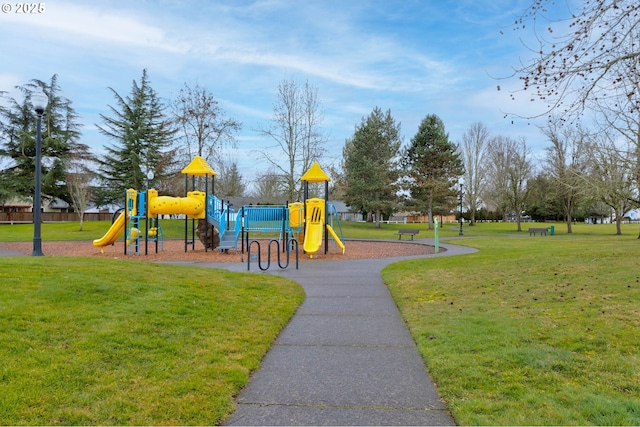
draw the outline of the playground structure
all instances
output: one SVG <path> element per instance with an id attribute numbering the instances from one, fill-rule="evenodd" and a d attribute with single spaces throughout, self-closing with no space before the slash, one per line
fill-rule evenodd
<path id="1" fill-rule="evenodd" d="M 320 167 L 318 163 L 314 162 L 310 169 L 300 178 L 304 183 L 304 197 L 305 221 L 303 245 L 304 251 L 312 257 L 321 248 L 324 237 L 324 253 L 328 253 L 328 242 L 330 236 L 337 246 L 341 248 L 343 255 L 345 251 L 344 239 L 335 207 L 328 202 L 328 183 L 330 179 Z M 324 183 L 325 191 L 325 198 L 308 198 L 308 184 L 313 182 L 318 183 Z M 339 237 L 334 230 L 333 225 L 334 219 L 338 226 L 341 237 Z"/>
<path id="2" fill-rule="evenodd" d="M 304 183 L 304 201 L 274 206 L 242 206 L 236 213 L 230 203 L 220 200 L 213 194 L 209 194 L 209 180 L 205 179 L 205 191 L 195 191 L 195 176 L 211 177 L 211 188 L 213 192 L 216 173 L 202 157 L 196 156 L 188 166 L 184 168 L 186 197 L 160 196 L 154 188 L 142 193 L 132 189 L 126 190 L 125 207 L 102 238 L 93 241 L 94 246 L 101 248 L 115 243 L 124 231 L 125 255 L 140 255 L 143 236 L 145 254 L 148 254 L 149 241 L 154 243 L 156 254 L 159 247 L 163 249 L 163 235 L 158 215 L 182 215 L 185 219 L 185 253 L 190 245 L 195 250 L 196 219 L 198 223 L 199 236 L 207 251 L 210 246 L 221 251 L 238 250 L 238 244 L 244 260 L 244 253 L 250 251 L 250 234 L 255 233 L 277 233 L 279 250 L 285 251 L 298 250 L 298 244 L 312 257 L 319 251 L 324 240 L 326 255 L 329 236 L 344 253 L 345 245 L 333 228 L 336 224 L 342 237 L 342 232 L 335 208 L 327 200 L 329 178 L 316 162 L 301 178 Z M 308 198 L 308 182 L 325 182 L 325 198 Z M 193 179 L 189 192 L 189 177 Z"/>
<path id="3" fill-rule="evenodd" d="M 189 245 L 195 246 L 195 231 L 194 220 L 199 219 L 204 219 L 206 215 L 209 182 L 205 179 L 205 191 L 187 191 L 184 197 L 159 196 L 157 190 L 151 189 L 145 192 L 138 192 L 133 189 L 127 190 L 125 196 L 125 207 L 102 238 L 93 241 L 93 245 L 102 249 L 107 246 L 115 243 L 124 230 L 125 255 L 140 254 L 142 239 L 144 234 L 145 254 L 148 254 L 148 244 L 150 240 L 155 244 L 155 251 L 158 252 L 158 245 L 163 243 L 163 235 L 159 220 L 159 215 L 185 215 L 185 252 Z M 195 156 L 191 163 L 181 171 L 185 176 L 185 188 L 188 190 L 190 176 L 192 180 L 192 186 L 195 186 L 195 176 L 211 177 L 213 186 L 213 179 L 217 174 L 201 156 Z M 189 220 L 191 220 L 192 240 L 188 240 Z M 145 233 L 141 228 L 143 220 L 145 224 Z"/>
<path id="4" fill-rule="evenodd" d="M 344 255 L 345 249 L 344 239 L 335 207 L 328 202 L 328 183 L 330 179 L 315 161 L 310 168 L 301 178 L 304 185 L 304 201 L 277 206 L 243 206 L 235 222 L 237 236 L 242 236 L 242 253 L 251 246 L 250 233 L 255 232 L 278 232 L 279 247 L 283 250 L 290 250 L 292 238 L 296 243 L 296 247 L 301 244 L 305 253 L 312 258 L 322 247 L 324 241 L 324 253 L 328 253 L 329 237 L 341 250 Z M 308 183 L 325 183 L 325 198 L 308 198 L 309 190 Z M 335 224 L 338 228 L 339 236 L 334 229 Z"/>

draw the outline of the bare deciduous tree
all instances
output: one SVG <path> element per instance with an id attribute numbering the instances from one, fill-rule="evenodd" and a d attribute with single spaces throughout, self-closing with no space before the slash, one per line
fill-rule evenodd
<path id="1" fill-rule="evenodd" d="M 470 226 L 475 225 L 475 215 L 481 202 L 481 192 L 484 186 L 486 179 L 486 169 L 484 163 L 490 133 L 484 124 L 480 122 L 476 122 L 471 124 L 462 137 L 462 144 L 459 146 L 461 150 L 461 156 L 464 164 L 465 172 L 464 179 L 466 186 L 466 199 L 470 214 Z"/>
<path id="2" fill-rule="evenodd" d="M 91 200 L 92 194 L 92 190 L 91 183 L 96 174 L 90 169 L 89 164 L 93 159 L 86 146 L 78 144 L 77 147 L 86 148 L 87 150 L 77 150 L 72 152 L 69 157 L 67 164 L 66 181 L 69 194 L 75 211 L 78 215 L 79 219 L 79 230 L 82 231 L 83 227 L 84 214 Z"/>
<path id="3" fill-rule="evenodd" d="M 636 186 L 632 171 L 628 168 L 623 156 L 624 150 L 619 149 L 609 135 L 601 133 L 593 139 L 589 147 L 590 163 L 589 178 L 587 182 L 591 189 L 599 198 L 603 202 L 614 210 L 616 218 L 616 234 L 621 235 L 621 223 L 625 213 L 633 206 L 632 201 Z"/>
<path id="4" fill-rule="evenodd" d="M 507 196 L 508 178 L 508 170 L 510 163 L 510 152 L 507 147 L 514 142 L 510 139 L 502 135 L 497 135 L 490 139 L 487 149 L 487 159 L 486 163 L 487 183 L 483 191 L 483 198 L 490 206 L 502 215 L 505 222 L 509 213 L 509 209 Z"/>
<path id="5" fill-rule="evenodd" d="M 638 67 L 640 59 L 640 41 L 637 36 L 640 29 L 640 4 L 635 0 L 584 0 L 580 2 L 557 2 L 550 0 L 532 0 L 531 6 L 516 20 L 514 30 L 528 30 L 533 27 L 539 46 L 528 46 L 535 57 L 515 69 L 515 75 L 521 79 L 523 89 L 533 99 L 541 100 L 548 104 L 548 112 L 553 111 L 557 114 L 579 113 L 591 104 L 598 103 L 611 96 L 629 81 L 637 83 L 639 78 Z M 626 94 L 635 99 L 631 107 L 636 112 L 640 109 L 640 100 L 635 90 Z M 549 19 L 562 13 L 566 18 Z M 566 5 L 567 9 L 560 12 L 561 5 Z M 636 70 L 629 76 L 628 70 Z"/>
<path id="6" fill-rule="evenodd" d="M 285 178 L 285 189 L 287 200 L 296 200 L 301 198 L 302 190 L 300 178 L 311 166 L 313 162 L 321 159 L 325 152 L 324 146 L 326 139 L 320 127 L 323 119 L 321 111 L 317 88 L 311 85 L 308 81 L 301 85 L 292 80 L 281 81 L 278 87 L 278 95 L 273 107 L 273 117 L 269 126 L 265 128 L 258 129 L 259 134 L 271 140 L 274 144 L 259 150 L 260 155 L 276 170 Z"/>
<path id="7" fill-rule="evenodd" d="M 187 163 L 196 155 L 203 157 L 211 164 L 223 162 L 220 155 L 221 149 L 227 145 L 236 146 L 235 134 L 241 130 L 241 123 L 236 119 L 228 117 L 218 101 L 209 90 L 196 84 L 194 88 L 184 84 L 172 104 L 173 113 L 181 135 L 180 153 L 185 157 L 184 161 Z"/>
<path id="8" fill-rule="evenodd" d="M 514 214 L 517 224 L 517 231 L 521 231 L 521 225 L 522 213 L 525 207 L 529 195 L 528 180 L 531 176 L 533 168 L 529 150 L 524 139 L 517 140 L 503 136 L 498 136 L 491 139 L 488 148 L 488 168 L 489 194 L 498 208 L 502 210 L 505 221 L 509 213 Z"/>
<path id="9" fill-rule="evenodd" d="M 271 169 L 266 172 L 257 175 L 254 184 L 253 196 L 265 203 L 279 204 L 283 202 L 283 198 L 286 198 L 285 189 L 285 178 L 275 170 Z"/>
<path id="10" fill-rule="evenodd" d="M 583 176 L 585 172 L 588 160 L 587 151 L 587 133 L 579 127 L 571 125 L 564 125 L 560 119 L 550 120 L 547 126 L 541 128 L 542 133 L 546 136 L 551 144 L 546 150 L 546 156 L 544 170 L 552 179 L 555 185 L 554 194 L 562 203 L 567 226 L 567 232 L 572 234 L 572 216 L 576 207 L 586 197 Z"/>
<path id="11" fill-rule="evenodd" d="M 596 106 L 597 119 L 603 132 L 609 134 L 619 136 L 619 144 L 622 164 L 626 164 L 638 187 L 640 186 L 640 111 L 635 110 L 635 106 L 640 100 L 640 82 L 630 77 L 622 85 L 621 92 L 618 92 L 616 97 L 601 102 Z M 636 204 L 640 206 L 640 187 L 631 200 Z M 640 72 L 636 69 L 628 71 L 630 75 Z"/>

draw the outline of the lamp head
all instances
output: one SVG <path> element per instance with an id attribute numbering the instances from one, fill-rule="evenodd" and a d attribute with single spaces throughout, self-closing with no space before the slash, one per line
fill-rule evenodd
<path id="1" fill-rule="evenodd" d="M 38 87 L 32 92 L 30 96 L 33 107 L 36 113 L 40 116 L 43 114 L 49 100 L 46 94 L 42 90 L 42 89 Z"/>

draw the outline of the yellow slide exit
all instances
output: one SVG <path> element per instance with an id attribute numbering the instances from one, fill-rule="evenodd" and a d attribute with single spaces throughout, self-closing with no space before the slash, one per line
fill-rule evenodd
<path id="1" fill-rule="evenodd" d="M 106 246 L 110 245 L 116 242 L 120 235 L 123 231 L 125 226 L 125 212 L 121 212 L 120 214 L 103 237 L 99 239 L 94 240 L 93 243 L 94 246 L 102 248 Z"/>

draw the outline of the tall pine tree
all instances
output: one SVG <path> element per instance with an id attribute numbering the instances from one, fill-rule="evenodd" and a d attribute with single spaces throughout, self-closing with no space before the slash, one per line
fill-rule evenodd
<path id="1" fill-rule="evenodd" d="M 400 129 L 400 124 L 395 122 L 389 109 L 385 114 L 377 106 L 367 118 L 363 118 L 361 124 L 356 127 L 353 137 L 347 140 L 343 149 L 344 193 L 344 201 L 352 208 L 368 214 L 375 214 L 376 227 L 380 228 L 381 213 L 391 214 L 396 204 L 397 198 L 396 193 L 399 174 L 398 163 L 398 155 L 401 144 Z"/>
<path id="2" fill-rule="evenodd" d="M 433 228 L 433 219 L 434 209 L 439 207 L 441 209 L 451 203 L 452 197 L 455 201 L 455 182 L 465 170 L 456 145 L 450 142 L 443 121 L 436 115 L 431 114 L 426 116 L 422 121 L 416 134 L 411 140 L 411 142 L 404 155 L 402 163 L 406 172 L 405 182 L 411 196 L 408 205 L 428 215 L 429 223 L 429 228 Z"/>
<path id="3" fill-rule="evenodd" d="M 70 100 L 62 96 L 57 75 L 53 75 L 49 82 L 35 79 L 27 84 L 16 87 L 22 95 L 21 101 L 0 93 L 6 106 L 0 106 L 0 160 L 0 164 L 7 164 L 0 172 L 0 203 L 15 197 L 25 199 L 32 197 L 34 193 L 35 183 L 36 116 L 31 99 L 32 93 L 37 89 L 42 90 L 49 99 L 42 120 L 42 198 L 50 200 L 57 197 L 67 202 L 71 202 L 65 181 L 66 165 L 69 155 L 79 144 L 80 133 L 77 113 L 72 108 Z"/>
<path id="4" fill-rule="evenodd" d="M 130 96 L 124 98 L 113 89 L 109 87 L 115 98 L 118 107 L 109 106 L 112 116 L 101 115 L 104 124 L 97 125 L 101 133 L 113 140 L 112 144 L 104 147 L 106 153 L 99 162 L 99 174 L 103 183 L 102 193 L 99 198 L 103 204 L 121 202 L 127 188 L 142 190 L 146 188 L 148 179 L 146 174 L 151 170 L 154 174 L 154 182 L 167 178 L 173 171 L 172 146 L 176 129 L 171 121 L 165 114 L 166 106 L 151 86 L 146 69 L 144 69 L 139 83 L 134 80 Z"/>

